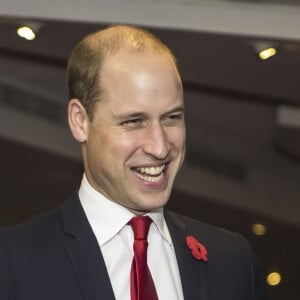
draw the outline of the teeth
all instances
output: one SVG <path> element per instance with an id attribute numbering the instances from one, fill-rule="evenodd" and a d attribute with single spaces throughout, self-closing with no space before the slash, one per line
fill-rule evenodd
<path id="1" fill-rule="evenodd" d="M 153 167 L 146 167 L 136 168 L 137 171 L 143 174 L 145 174 L 153 176 L 161 174 L 165 168 L 165 165 L 161 165 L 163 166 Z"/>
<path id="2" fill-rule="evenodd" d="M 163 170 L 165 169 L 165 165 L 161 165 L 163 166 L 155 167 L 144 167 L 136 168 L 135 170 L 135 174 L 139 177 L 145 181 L 152 182 L 158 182 L 162 179 L 163 175 Z"/>
<path id="3" fill-rule="evenodd" d="M 158 176 L 150 176 L 144 175 L 140 173 L 136 172 L 136 175 L 145 181 L 152 182 L 158 182 L 162 179 L 163 175 L 163 173 L 162 173 Z"/>

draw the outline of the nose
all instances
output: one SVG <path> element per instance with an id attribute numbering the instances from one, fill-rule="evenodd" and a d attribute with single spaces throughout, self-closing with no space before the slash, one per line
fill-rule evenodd
<path id="1" fill-rule="evenodd" d="M 162 160 L 166 158 L 169 152 L 169 144 L 166 131 L 165 130 L 161 124 L 152 124 L 148 129 L 146 133 L 146 137 L 143 149 L 145 153 L 146 153 L 157 159 Z"/>

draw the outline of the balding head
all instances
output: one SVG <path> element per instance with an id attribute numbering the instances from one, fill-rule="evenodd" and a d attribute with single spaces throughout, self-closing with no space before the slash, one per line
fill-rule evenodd
<path id="1" fill-rule="evenodd" d="M 93 114 L 97 101 L 101 100 L 102 93 L 101 86 L 101 78 L 106 75 L 101 73 L 103 64 L 106 58 L 113 56 L 121 52 L 134 53 L 160 53 L 169 57 L 173 62 L 177 70 L 176 61 L 172 53 L 166 45 L 162 43 L 159 39 L 149 32 L 139 28 L 130 26 L 116 25 L 89 35 L 78 44 L 76 46 L 72 52 L 68 62 L 68 77 L 69 99 L 79 99 L 86 111 L 91 121 L 93 118 Z"/>

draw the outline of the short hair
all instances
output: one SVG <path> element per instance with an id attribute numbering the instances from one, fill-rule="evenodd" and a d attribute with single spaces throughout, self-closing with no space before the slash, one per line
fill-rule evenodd
<path id="1" fill-rule="evenodd" d="M 176 60 L 170 49 L 154 35 L 148 31 L 137 27 L 124 25 L 115 25 L 88 35 L 80 42 L 76 45 L 72 52 L 68 61 L 67 72 L 68 70 L 68 87 L 69 99 L 78 98 L 85 109 L 90 120 L 92 121 L 96 103 L 100 100 L 102 95 L 101 86 L 101 68 L 106 57 L 119 53 L 121 51 L 127 51 L 130 53 L 142 53 L 152 51 L 159 53 L 164 53 L 168 55 L 174 63 L 176 70 L 178 71 Z"/>

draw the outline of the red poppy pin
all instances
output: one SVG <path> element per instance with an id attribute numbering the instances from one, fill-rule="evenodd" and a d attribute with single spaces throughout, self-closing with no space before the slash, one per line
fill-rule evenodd
<path id="1" fill-rule="evenodd" d="M 208 261 L 207 253 L 208 255 L 208 253 L 204 245 L 199 242 L 195 237 L 191 236 L 187 236 L 186 238 L 186 242 L 189 249 L 191 249 L 192 254 L 196 260 L 202 260 L 206 262 Z"/>

